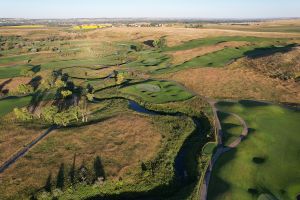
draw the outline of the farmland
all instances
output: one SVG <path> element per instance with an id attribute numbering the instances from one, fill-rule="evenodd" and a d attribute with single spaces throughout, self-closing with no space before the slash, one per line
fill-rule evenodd
<path id="1" fill-rule="evenodd" d="M 295 199 L 300 192 L 297 154 L 300 141 L 297 137 L 299 116 L 300 91 L 299 76 L 300 34 L 292 28 L 287 28 L 278 21 L 282 30 L 274 32 L 268 21 L 258 31 L 250 26 L 245 30 L 238 26 L 221 24 L 216 27 L 209 23 L 201 28 L 188 28 L 183 24 L 141 27 L 129 25 L 91 23 L 67 25 L 25 25 L 0 27 L 0 199 L 179 199 L 199 199 L 203 194 L 202 188 L 211 162 L 219 148 L 228 148 L 239 138 L 244 129 L 243 119 L 248 127 L 248 136 L 236 146 L 220 156 L 213 167 L 207 193 L 209 199 L 257 199 L 265 196 L 280 199 Z M 217 126 L 218 119 L 222 130 L 221 136 Z"/>

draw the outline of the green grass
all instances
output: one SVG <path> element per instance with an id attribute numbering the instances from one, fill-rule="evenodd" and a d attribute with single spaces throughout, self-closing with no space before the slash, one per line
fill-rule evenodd
<path id="1" fill-rule="evenodd" d="M 242 101 L 238 103 L 229 103 L 227 102 L 219 103 L 218 106 L 222 111 L 235 113 L 244 118 L 250 129 L 249 135 L 237 148 L 226 153 L 219 158 L 213 170 L 212 177 L 209 187 L 208 198 L 212 200 L 219 199 L 225 200 L 230 199 L 239 199 L 248 200 L 257 199 L 259 195 L 266 193 L 274 196 L 278 199 L 296 199 L 296 195 L 300 193 L 299 148 L 300 140 L 299 134 L 300 126 L 300 112 L 284 108 L 279 106 L 260 103 L 249 101 Z"/>
<path id="2" fill-rule="evenodd" d="M 163 54 L 163 52 L 155 50 L 143 50 L 145 51 L 135 52 L 131 53 L 130 57 L 132 57 L 132 61 L 130 63 L 126 64 L 126 67 L 136 69 L 143 71 L 151 71 L 166 67 L 169 64 L 170 58 L 168 55 Z"/>
<path id="3" fill-rule="evenodd" d="M 215 142 L 208 142 L 203 148 L 202 152 L 207 155 L 209 155 L 213 154 L 214 151 L 217 145 Z"/>
<path id="4" fill-rule="evenodd" d="M 230 144 L 236 139 L 240 136 L 243 130 L 243 126 L 241 125 L 239 120 L 235 117 L 227 113 L 222 112 L 218 112 L 218 116 L 220 120 L 222 128 L 223 138 L 222 137 L 224 145 L 226 146 Z"/>
<path id="5" fill-rule="evenodd" d="M 256 47 L 252 46 L 244 46 L 246 47 L 236 48 L 226 48 L 222 50 L 194 58 L 182 64 L 175 66 L 159 69 L 153 73 L 164 73 L 175 72 L 183 69 L 199 67 L 222 67 L 236 59 L 243 57 L 245 53 L 254 49 Z"/>
<path id="6" fill-rule="evenodd" d="M 188 92 L 182 87 L 173 82 L 165 81 L 150 80 L 142 82 L 133 84 L 133 85 L 128 86 L 121 89 L 121 92 L 127 94 L 140 97 L 141 98 L 145 101 L 153 103 L 158 103 L 158 104 L 162 103 L 180 101 L 186 100 L 192 98 L 194 95 Z"/>
<path id="7" fill-rule="evenodd" d="M 16 56 L 12 56 L 8 57 L 0 58 L 0 65 L 3 65 L 8 64 L 12 62 L 18 62 L 23 61 L 24 63 L 28 61 L 28 58 L 29 60 L 31 56 L 29 55 L 20 55 Z"/>
<path id="8" fill-rule="evenodd" d="M 1 117 L 7 114 L 13 110 L 14 108 L 18 107 L 18 108 L 26 106 L 29 104 L 32 98 L 31 96 L 28 96 L 24 97 L 13 97 L 0 100 L 0 117 Z"/>
<path id="9" fill-rule="evenodd" d="M 259 42 L 268 42 L 283 41 L 283 39 L 270 38 L 252 37 L 232 36 L 225 36 L 221 37 L 211 37 L 193 40 L 188 41 L 180 45 L 172 47 L 167 47 L 162 50 L 167 51 L 178 51 L 191 49 L 199 47 L 206 46 L 215 45 L 219 43 L 233 41 L 237 41 L 254 42 L 252 43 Z"/>
<path id="10" fill-rule="evenodd" d="M 290 44 L 282 46 L 276 46 L 265 43 L 261 43 L 263 44 L 258 44 L 249 46 L 245 46 L 237 48 L 225 48 L 219 51 L 211 53 L 201 56 L 194 58 L 179 65 L 175 66 L 171 66 L 163 68 L 158 69 L 152 73 L 166 73 L 175 72 L 183 69 L 201 67 L 223 67 L 228 64 L 229 64 L 237 59 L 247 56 L 247 57 L 254 58 L 265 56 L 273 54 L 280 52 L 283 53 L 291 50 L 294 44 Z"/>

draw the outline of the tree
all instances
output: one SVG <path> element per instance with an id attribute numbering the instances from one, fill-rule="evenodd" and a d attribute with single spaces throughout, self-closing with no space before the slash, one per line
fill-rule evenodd
<path id="1" fill-rule="evenodd" d="M 21 84 L 18 86 L 18 91 L 23 94 L 29 94 L 33 92 L 34 90 L 34 89 L 31 85 Z"/>
<path id="2" fill-rule="evenodd" d="M 26 69 L 22 69 L 20 72 L 20 75 L 23 76 L 28 77 L 32 77 L 35 73 L 31 70 Z"/>
<path id="3" fill-rule="evenodd" d="M 33 119 L 33 115 L 29 112 L 27 108 L 23 108 L 19 109 L 20 108 L 14 108 L 14 113 L 18 120 L 19 119 L 23 121 L 27 121 Z"/>
<path id="4" fill-rule="evenodd" d="M 158 48 L 162 48 L 166 46 L 166 41 L 165 37 L 161 37 L 160 39 L 154 41 L 153 43 L 154 47 Z"/>
<path id="5" fill-rule="evenodd" d="M 80 107 L 78 106 L 73 106 L 69 108 L 68 111 L 71 117 L 73 117 L 74 120 L 75 118 L 77 122 L 79 119 L 80 111 Z"/>
<path id="6" fill-rule="evenodd" d="M 116 76 L 115 74 L 115 80 L 117 85 L 119 85 L 123 83 L 125 78 L 124 73 L 119 72 L 115 72 Z"/>
<path id="7" fill-rule="evenodd" d="M 66 86 L 65 82 L 61 81 L 63 80 L 57 79 L 54 84 L 56 85 L 54 86 L 58 88 L 65 87 Z"/>
<path id="8" fill-rule="evenodd" d="M 46 122 L 50 123 L 54 123 L 54 117 L 58 112 L 58 108 L 55 106 L 48 106 L 44 108 L 43 107 L 42 114 L 41 112 L 42 117 Z"/>
<path id="9" fill-rule="evenodd" d="M 45 80 L 44 78 L 41 82 L 41 87 L 45 89 L 50 89 L 51 87 L 51 81 L 48 79 Z"/>
<path id="10" fill-rule="evenodd" d="M 58 125 L 65 126 L 66 126 L 70 123 L 71 119 L 70 115 L 66 112 L 59 112 L 61 113 L 56 113 L 54 116 L 54 123 Z"/>
<path id="11" fill-rule="evenodd" d="M 89 101 L 93 101 L 94 97 L 94 94 L 92 93 L 87 93 L 86 96 Z"/>
<path id="12" fill-rule="evenodd" d="M 60 92 L 63 97 L 63 98 L 67 98 L 67 97 L 72 95 L 72 91 L 68 90 L 63 90 Z"/>

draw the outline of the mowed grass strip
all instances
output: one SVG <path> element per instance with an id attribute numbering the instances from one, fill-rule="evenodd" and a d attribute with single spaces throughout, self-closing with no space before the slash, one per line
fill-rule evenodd
<path id="1" fill-rule="evenodd" d="M 235 103 L 222 102 L 217 105 L 223 111 L 236 113 L 244 119 L 249 127 L 249 134 L 245 140 L 235 149 L 228 152 L 221 156 L 214 167 L 208 193 L 208 199 L 213 200 L 225 200 L 238 199 L 249 200 L 256 199 L 262 194 L 266 193 L 279 199 L 295 199 L 300 192 L 299 149 L 300 139 L 299 135 L 300 125 L 300 112 L 275 105 L 272 105 L 250 101 L 242 101 Z"/>
<path id="2" fill-rule="evenodd" d="M 32 96 L 27 96 L 23 97 L 11 97 L 3 99 L 0 100 L 0 117 L 1 117 L 7 114 L 13 110 L 13 109 L 17 107 L 18 108 L 26 106 L 31 102 Z"/>
<path id="3" fill-rule="evenodd" d="M 194 95 L 187 91 L 181 86 L 173 82 L 167 81 L 151 80 L 150 80 L 142 82 L 133 84 L 133 85 L 128 86 L 121 89 L 121 92 L 127 94 L 140 97 L 141 98 L 145 101 L 153 103 L 157 103 L 157 104 L 170 102 L 181 101 L 189 99 L 193 97 Z"/>
<path id="4" fill-rule="evenodd" d="M 206 46 L 215 45 L 219 43 L 233 41 L 237 41 L 254 42 L 252 43 L 259 42 L 269 42 L 284 41 L 284 39 L 269 38 L 253 37 L 233 36 L 224 36 L 222 37 L 212 37 L 204 38 L 193 40 L 188 41 L 180 45 L 172 47 L 167 47 L 162 50 L 167 51 L 178 51 L 191 49 L 203 46 Z"/>

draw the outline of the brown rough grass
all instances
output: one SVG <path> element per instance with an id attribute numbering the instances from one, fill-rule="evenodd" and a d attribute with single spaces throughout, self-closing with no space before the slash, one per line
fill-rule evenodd
<path id="1" fill-rule="evenodd" d="M 190 69 L 178 72 L 169 76 L 169 78 L 182 83 L 188 88 L 203 96 L 217 98 L 253 99 L 287 102 L 291 102 L 300 103 L 300 86 L 293 82 L 279 80 L 266 77 L 251 70 L 240 68 L 233 69 L 227 68 L 198 68 L 196 69 Z"/>
<path id="2" fill-rule="evenodd" d="M 10 156 L 14 154 L 22 148 L 40 134 L 42 134 L 45 130 L 38 128 L 33 127 L 29 128 L 25 128 L 21 126 L 16 123 L 12 123 L 7 122 L 0 124 L 0 164 L 1 164 L 7 160 Z"/>
<path id="3" fill-rule="evenodd" d="M 166 36 L 169 46 L 174 46 L 190 40 L 201 38 L 209 37 L 226 36 L 255 36 L 260 37 L 283 38 L 288 38 L 299 37 L 300 34 L 294 33 L 281 33 L 263 32 L 247 31 L 233 30 L 211 29 L 192 29 L 186 28 L 164 27 L 155 28 L 151 27 L 135 27 L 131 28 L 125 27 L 115 27 L 111 28 L 92 31 L 86 33 L 87 37 L 91 39 L 97 39 L 105 41 L 120 41 L 133 40 L 144 41 L 150 39 L 156 39 L 162 36 Z"/>
<path id="4" fill-rule="evenodd" d="M 17 91 L 18 86 L 21 84 L 26 84 L 30 82 L 32 78 L 28 77 L 15 77 L 17 78 L 5 79 L 0 79 L 0 85 L 2 84 L 4 85 L 3 86 L 2 90 L 6 90 L 6 89 L 10 91 L 10 92 L 14 92 Z M 7 81 L 8 82 L 7 84 L 3 84 L 3 83 Z"/>
<path id="5" fill-rule="evenodd" d="M 63 162 L 66 168 L 70 168 L 72 164 L 75 153 L 76 155 L 76 168 L 78 169 L 83 163 L 92 168 L 94 159 L 98 156 L 100 156 L 107 178 L 125 177 L 129 173 L 134 173 L 133 169 L 140 166 L 140 162 L 150 160 L 157 152 L 160 147 L 161 136 L 159 132 L 153 125 L 149 118 L 127 113 L 106 120 L 95 124 L 78 128 L 73 128 L 58 130 L 53 132 L 37 145 L 24 157 L 19 160 L 9 169 L 0 175 L 0 194 L 7 196 L 13 195 L 27 188 L 39 188 L 43 187 L 50 172 L 55 180 L 60 166 Z"/>

